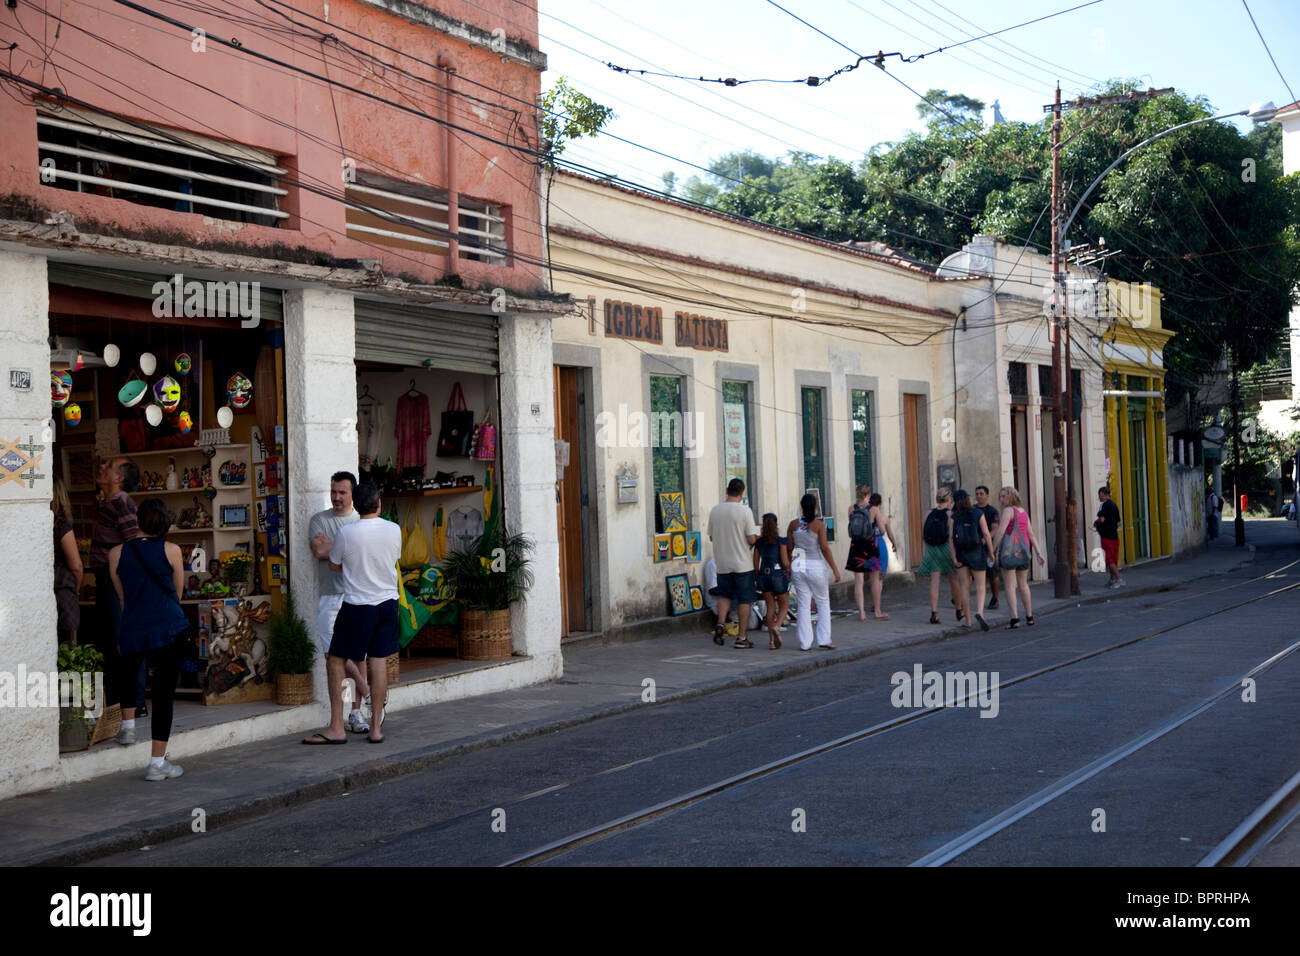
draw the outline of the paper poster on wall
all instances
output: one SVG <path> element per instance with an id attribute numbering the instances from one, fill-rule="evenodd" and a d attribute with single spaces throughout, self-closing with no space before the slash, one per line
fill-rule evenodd
<path id="1" fill-rule="evenodd" d="M 268 491 L 279 489 L 279 458 L 275 456 L 270 456 L 265 459 L 266 485 Z"/>
<path id="2" fill-rule="evenodd" d="M 266 482 L 266 467 L 264 463 L 257 463 L 254 467 L 255 497 L 266 497 L 268 490 Z"/>
<path id="3" fill-rule="evenodd" d="M 262 499 L 257 499 L 256 505 L 257 531 L 265 533 L 268 529 L 266 500 Z"/>
<path id="4" fill-rule="evenodd" d="M 251 429 L 250 433 L 251 453 L 252 461 L 256 463 L 265 461 L 267 454 L 267 448 L 259 427 L 255 425 Z"/>
<path id="5" fill-rule="evenodd" d="M 279 496 L 270 496 L 263 502 L 259 500 L 259 525 L 264 521 L 264 529 L 267 535 L 267 554 L 271 556 L 278 556 L 282 554 L 280 525 L 281 519 L 280 500 Z M 266 510 L 263 516 L 263 504 Z"/>
<path id="6" fill-rule="evenodd" d="M 724 403 L 724 410 L 725 473 L 726 479 L 739 478 L 744 481 L 748 493 L 749 479 L 747 472 L 748 455 L 745 425 L 745 406 L 740 403 Z"/>

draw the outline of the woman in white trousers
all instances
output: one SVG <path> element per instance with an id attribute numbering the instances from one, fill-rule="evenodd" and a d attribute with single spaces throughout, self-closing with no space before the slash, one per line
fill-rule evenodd
<path id="1" fill-rule="evenodd" d="M 832 574 L 836 583 L 840 582 L 840 573 L 835 564 L 827 541 L 825 523 L 816 513 L 817 498 L 811 494 L 805 494 L 801 500 L 801 517 L 790 523 L 787 538 L 791 548 L 793 579 L 798 599 L 797 632 L 801 651 L 810 651 L 813 646 L 813 629 L 811 619 L 813 602 L 817 602 L 818 614 L 816 636 L 819 649 L 827 650 L 836 649 L 831 640 L 831 620 L 829 594 L 829 578 Z"/>

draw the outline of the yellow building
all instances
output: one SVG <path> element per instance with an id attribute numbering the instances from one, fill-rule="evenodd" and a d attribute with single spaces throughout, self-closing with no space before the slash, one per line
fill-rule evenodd
<path id="1" fill-rule="evenodd" d="M 1170 555 L 1173 551 L 1174 537 L 1171 526 L 1170 487 L 1165 422 L 1163 349 L 1175 333 L 1163 329 L 1161 318 L 1161 292 L 1150 284 L 1108 281 L 1108 313 L 1112 320 L 1100 343 L 1104 367 L 1109 484 L 1112 497 L 1120 511 L 1121 564 Z"/>

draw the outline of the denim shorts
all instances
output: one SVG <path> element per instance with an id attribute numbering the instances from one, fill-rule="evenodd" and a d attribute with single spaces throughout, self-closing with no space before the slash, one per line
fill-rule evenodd
<path id="1" fill-rule="evenodd" d="M 756 596 L 755 587 L 755 575 L 753 570 L 748 571 L 722 574 L 718 574 L 717 597 L 729 599 L 733 604 L 750 604 L 754 602 Z"/>

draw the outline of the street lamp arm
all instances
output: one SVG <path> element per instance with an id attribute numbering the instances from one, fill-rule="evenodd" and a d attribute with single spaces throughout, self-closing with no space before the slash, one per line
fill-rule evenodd
<path id="1" fill-rule="evenodd" d="M 1061 228 L 1060 237 L 1064 239 L 1073 220 L 1090 194 L 1108 173 L 1119 165 L 1135 152 L 1149 144 L 1186 128 L 1206 123 L 1249 114 L 1250 110 L 1241 110 L 1212 117 L 1198 119 L 1171 127 L 1140 142 L 1122 154 L 1113 162 L 1093 181 L 1082 195 Z"/>

